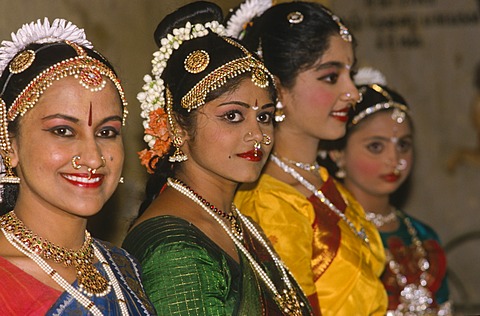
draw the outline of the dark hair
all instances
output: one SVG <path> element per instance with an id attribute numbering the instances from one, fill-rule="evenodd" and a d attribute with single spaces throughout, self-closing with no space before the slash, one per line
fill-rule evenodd
<path id="1" fill-rule="evenodd" d="M 325 7 L 318 3 L 310 2 L 294 1 L 296 2 L 281 3 L 270 8 L 258 18 L 254 19 L 252 25 L 246 29 L 244 40 L 246 46 L 253 51 L 260 51 L 266 67 L 278 78 L 283 86 L 291 88 L 294 84 L 298 73 L 314 65 L 329 47 L 329 38 L 334 35 L 339 35 L 340 29 L 338 23 L 333 20 L 329 10 Z M 288 15 L 295 12 L 300 12 L 304 19 L 299 23 L 293 24 L 288 21 Z"/>
<path id="2" fill-rule="evenodd" d="M 30 44 L 16 55 L 31 49 L 35 54 L 35 58 L 29 67 L 19 73 L 12 73 L 9 68 L 10 63 L 16 58 L 13 58 L 3 71 L 0 77 L 0 97 L 5 103 L 7 112 L 22 91 L 43 71 L 56 64 L 71 58 L 77 57 L 78 53 L 72 46 L 64 42 L 55 42 L 42 44 L 34 43 Z M 0 205 L 0 212 L 5 213 L 13 209 L 15 205 L 19 189 L 17 184 L 3 184 L 3 190 L 1 190 L 2 198 Z M 101 55 L 92 49 L 82 46 L 87 55 L 103 63 L 116 74 L 112 65 Z M 18 134 L 20 123 L 19 117 L 8 123 L 8 128 L 9 136 L 12 137 Z"/>
<path id="3" fill-rule="evenodd" d="M 180 101 L 193 87 L 214 70 L 229 62 L 246 56 L 245 51 L 241 49 L 241 45 L 231 45 L 239 41 L 229 38 L 228 40 L 209 30 L 208 35 L 184 41 L 171 55 L 161 76 L 164 82 L 165 87 L 171 91 L 173 99 L 173 114 L 178 124 L 185 130 L 193 140 L 195 136 L 197 111 L 183 108 Z M 221 23 L 223 19 L 222 9 L 217 5 L 209 2 L 199 1 L 184 6 L 164 18 L 159 24 L 154 34 L 157 45 L 161 47 L 161 39 L 172 33 L 174 28 L 183 28 L 188 21 L 193 25 L 216 21 Z M 147 181 L 146 196 L 139 209 L 139 217 L 151 203 L 155 199 L 166 182 L 167 178 L 173 176 L 174 170 L 178 163 L 172 163 L 167 160 L 174 151 L 173 145 L 169 152 L 162 157 L 154 156 L 150 161 L 150 167 L 154 172 Z M 205 103 L 214 100 L 225 93 L 236 89 L 243 80 L 251 77 L 249 71 L 241 74 L 228 77 L 225 83 L 207 93 Z M 184 62 L 189 54 L 199 50 L 207 51 L 209 58 L 209 63 L 203 71 L 193 74 L 185 69 Z M 273 80 L 268 76 L 269 83 L 269 91 L 273 101 L 275 99 L 275 90 Z"/>
<path id="4" fill-rule="evenodd" d="M 383 113 L 387 111 L 393 111 L 395 108 L 382 109 L 370 114 L 359 120 L 357 124 L 352 124 L 352 120 L 359 114 L 369 108 L 377 104 L 392 102 L 397 103 L 409 108 L 409 107 L 405 99 L 395 91 L 383 85 L 377 85 L 382 89 L 384 93 L 379 92 L 370 85 L 361 85 L 357 87 L 362 94 L 362 101 L 349 109 L 346 133 L 342 138 L 335 140 L 322 140 L 320 143 L 321 150 L 344 150 L 351 134 L 360 126 L 374 117 L 378 113 Z M 410 175 L 405 182 L 392 194 L 390 195 L 390 199 L 393 205 L 397 207 L 401 207 L 400 204 L 404 203 L 406 196 L 407 196 L 411 181 L 410 182 Z M 339 180 L 336 176 L 336 174 L 339 169 L 335 162 L 327 155 L 325 158 L 319 158 L 319 163 L 326 167 L 330 174 Z M 408 113 L 405 118 L 408 122 L 413 131 L 413 121 Z"/>

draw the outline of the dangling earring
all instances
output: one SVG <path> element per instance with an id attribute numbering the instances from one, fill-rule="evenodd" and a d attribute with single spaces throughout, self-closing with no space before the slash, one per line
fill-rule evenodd
<path id="1" fill-rule="evenodd" d="M 338 161 L 335 162 L 335 163 L 338 169 L 335 173 L 335 177 L 338 179 L 344 179 L 346 176 L 346 172 L 344 168 L 343 163 L 341 163 Z"/>
<path id="2" fill-rule="evenodd" d="M 182 162 L 188 160 L 188 158 L 187 156 L 180 148 L 183 143 L 181 136 L 176 135 L 173 140 L 173 144 L 176 149 L 172 156 L 169 157 L 169 161 L 172 162 Z"/>
<path id="3" fill-rule="evenodd" d="M 285 115 L 283 109 L 283 105 L 279 100 L 276 104 L 275 117 L 275 121 L 278 122 L 283 122 L 285 119 Z"/>
<path id="4" fill-rule="evenodd" d="M 168 121 L 172 132 L 174 134 L 172 143 L 175 148 L 175 152 L 169 158 L 169 162 L 182 162 L 188 160 L 188 156 L 179 148 L 183 145 L 182 137 L 178 135 L 178 132 L 175 126 L 175 122 L 174 122 L 172 114 L 173 98 L 170 90 L 166 87 L 166 109 Z"/>
<path id="5" fill-rule="evenodd" d="M 340 166 L 338 166 L 338 169 L 335 174 L 336 178 L 340 179 L 344 179 L 346 176 L 346 172 L 344 168 Z"/>
<path id="6" fill-rule="evenodd" d="M 13 169 L 11 163 L 11 159 L 8 155 L 2 159 L 5 166 L 5 172 L 6 170 L 5 176 L 4 176 L 0 179 L 0 183 L 7 184 L 19 184 L 20 182 L 20 178 L 14 174 Z"/>

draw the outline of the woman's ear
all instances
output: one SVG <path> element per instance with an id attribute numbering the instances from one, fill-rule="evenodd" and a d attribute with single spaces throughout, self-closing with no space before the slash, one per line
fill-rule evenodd
<path id="1" fill-rule="evenodd" d="M 280 79 L 276 76 L 274 75 L 275 84 L 277 92 L 277 97 L 278 101 L 282 102 L 283 98 L 285 97 L 286 89 L 281 83 Z"/>
<path id="2" fill-rule="evenodd" d="M 2 149 L 2 155 L 3 157 L 8 156 L 10 157 L 10 161 L 12 169 L 17 167 L 19 162 L 18 149 L 18 143 L 16 138 L 12 138 L 10 139 L 11 145 L 11 150 L 8 152 L 4 152 Z"/>

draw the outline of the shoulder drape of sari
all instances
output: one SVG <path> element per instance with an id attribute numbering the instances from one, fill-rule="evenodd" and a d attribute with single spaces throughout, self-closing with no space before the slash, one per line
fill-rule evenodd
<path id="1" fill-rule="evenodd" d="M 160 216 L 148 220 L 140 224 L 127 234 L 123 246 L 140 260 L 144 273 L 144 286 L 159 315 L 233 315 L 240 300 L 240 266 L 195 226 L 180 218 L 172 216 Z"/>
<path id="2" fill-rule="evenodd" d="M 160 315 L 277 315 L 281 314 L 276 304 L 270 297 L 261 281 L 251 266 L 247 258 L 239 251 L 240 265 L 236 262 L 217 245 L 195 226 L 182 219 L 172 216 L 160 216 L 146 221 L 135 227 L 127 236 L 123 246 L 140 259 L 145 273 L 144 282 L 147 291 Z M 247 246 L 256 258 L 260 260 L 268 259 L 262 251 L 259 259 L 258 244 L 250 242 L 250 236 L 246 235 Z M 266 266 L 270 264 L 265 260 Z"/>
<path id="3" fill-rule="evenodd" d="M 75 299 L 68 293 L 58 291 L 44 284 L 4 259 L 0 257 L 0 277 L 2 284 L 0 288 L 0 315 L 91 315 L 88 311 Z M 94 242 L 108 262 L 119 283 L 126 300 L 130 315 L 151 315 L 155 314 L 154 310 L 145 294 L 140 281 L 140 272 L 134 259 L 123 250 L 106 243 L 95 240 Z M 101 297 L 91 297 L 93 302 L 104 315 L 122 315 L 113 288 L 108 295 Z M 103 276 L 107 275 L 100 261 L 94 265 Z M 76 280 L 72 285 L 78 289 L 78 284 Z"/>
<path id="4" fill-rule="evenodd" d="M 94 242 L 109 264 L 119 284 L 128 307 L 129 315 L 156 315 L 153 307 L 147 297 L 141 283 L 141 278 L 139 266 L 135 259 L 124 250 L 102 241 L 96 240 Z M 54 316 L 59 315 L 91 315 L 79 302 L 65 291 L 46 314 Z M 104 315 L 121 315 L 120 306 L 113 288 L 108 295 L 100 297 L 91 297 L 92 301 Z M 101 274 L 108 278 L 105 270 L 99 261 L 95 266 Z M 72 286 L 79 288 L 76 280 Z"/>
<path id="5" fill-rule="evenodd" d="M 354 234 L 347 224 L 331 211 L 314 196 L 307 198 L 293 187 L 266 174 L 262 175 L 255 187 L 241 187 L 235 198 L 236 205 L 247 215 L 251 216 L 262 228 L 307 295 L 317 295 L 323 315 L 384 315 L 387 307 L 387 297 L 379 277 L 384 268 L 385 256 L 378 231 L 365 218 L 363 209 L 343 187 L 331 179 L 322 167 L 321 175 L 325 182 L 321 190 L 353 223 L 357 230 L 364 226 L 370 241 L 369 247 Z"/>
<path id="6" fill-rule="evenodd" d="M 0 315 L 44 315 L 60 296 L 62 292 L 54 289 L 45 285 L 36 279 L 5 259 L 0 256 L 0 278 L 1 282 L 0 291 Z"/>

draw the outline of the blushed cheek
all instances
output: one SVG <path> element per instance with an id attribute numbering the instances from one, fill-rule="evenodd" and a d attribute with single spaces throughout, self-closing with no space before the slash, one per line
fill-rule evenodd
<path id="1" fill-rule="evenodd" d="M 350 166 L 347 171 L 347 174 L 354 173 L 356 177 L 361 178 L 358 180 L 362 181 L 362 178 L 366 180 L 372 178 L 379 176 L 381 173 L 381 169 L 382 167 L 380 163 L 370 160 L 356 159 Z"/>

